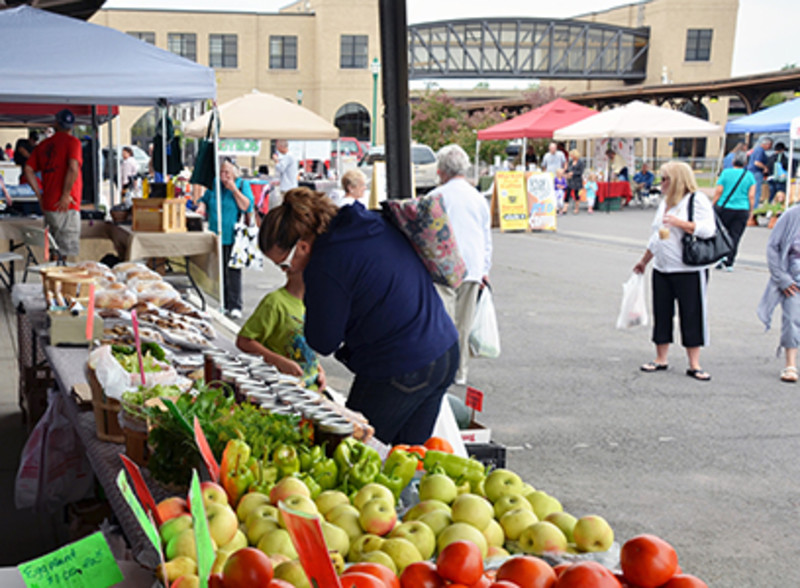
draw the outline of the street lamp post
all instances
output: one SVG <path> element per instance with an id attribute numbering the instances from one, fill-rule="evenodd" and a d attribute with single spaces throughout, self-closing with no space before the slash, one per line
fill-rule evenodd
<path id="1" fill-rule="evenodd" d="M 377 120 L 376 116 L 377 110 L 377 89 L 378 77 L 381 67 L 379 59 L 376 56 L 371 63 L 370 68 L 373 78 L 372 125 L 371 142 L 373 146 L 376 144 L 376 136 Z"/>

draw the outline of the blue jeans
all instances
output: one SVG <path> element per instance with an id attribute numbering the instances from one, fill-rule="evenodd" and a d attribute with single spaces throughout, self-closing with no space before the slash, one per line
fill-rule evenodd
<path id="1" fill-rule="evenodd" d="M 440 409 L 441 399 L 453 381 L 459 362 L 459 349 L 457 341 L 442 355 L 420 369 L 387 379 L 373 379 L 357 375 L 351 387 L 346 406 L 364 414 L 375 429 L 375 436 L 385 444 L 423 444 L 431 435 Z"/>
<path id="2" fill-rule="evenodd" d="M 755 179 L 755 188 L 754 205 L 754 209 L 759 207 L 759 203 L 761 198 L 762 186 L 764 179 L 764 175 L 762 171 L 753 171 L 752 173 Z"/>

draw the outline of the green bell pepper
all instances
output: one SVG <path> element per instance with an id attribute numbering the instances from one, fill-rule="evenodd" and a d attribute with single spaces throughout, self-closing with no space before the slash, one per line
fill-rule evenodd
<path id="1" fill-rule="evenodd" d="M 277 467 L 281 478 L 295 474 L 300 471 L 300 461 L 296 450 L 292 445 L 283 444 L 276 448 L 272 457 L 273 462 Z"/>
<path id="2" fill-rule="evenodd" d="M 255 480 L 255 475 L 251 467 L 251 449 L 248 444 L 241 440 L 237 439 L 228 442 L 223 453 L 220 469 L 220 483 L 227 493 L 230 504 L 236 505 L 240 497 L 248 491 L 249 487 Z"/>
<path id="3" fill-rule="evenodd" d="M 381 459 L 376 450 L 353 438 L 349 437 L 339 443 L 334 453 L 334 459 L 339 471 L 339 483 L 345 482 L 348 487 L 358 489 L 375 480 L 381 469 Z"/>
<path id="4" fill-rule="evenodd" d="M 338 480 L 338 468 L 334 459 L 330 458 L 326 458 L 313 463 L 308 473 L 313 477 L 323 490 L 333 489 L 337 486 Z"/>
<path id="5" fill-rule="evenodd" d="M 312 500 L 314 499 L 321 493 L 322 489 L 320 485 L 314 478 L 310 473 L 302 473 L 297 475 L 298 478 L 305 483 L 308 488 L 310 492 L 310 496 Z"/>
<path id="6" fill-rule="evenodd" d="M 419 459 L 417 455 L 401 449 L 395 449 L 387 458 L 382 470 L 376 481 L 388 487 L 394 493 L 396 500 L 402 491 L 410 482 L 414 477 Z"/>
<path id="7" fill-rule="evenodd" d="M 431 450 L 426 453 L 423 464 L 426 471 L 431 472 L 438 466 L 442 468 L 448 476 L 457 481 L 469 481 L 470 485 L 474 488 L 485 478 L 485 468 L 483 464 L 475 459 L 463 457 L 439 451 Z"/>

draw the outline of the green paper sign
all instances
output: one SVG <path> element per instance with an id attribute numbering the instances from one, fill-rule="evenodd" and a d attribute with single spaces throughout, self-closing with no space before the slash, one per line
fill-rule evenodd
<path id="1" fill-rule="evenodd" d="M 211 569 L 215 560 L 215 556 L 205 511 L 197 469 L 193 471 L 189 495 L 190 499 L 190 507 L 193 523 L 197 553 L 198 574 L 201 588 L 207 588 Z"/>
<path id="2" fill-rule="evenodd" d="M 247 155 L 256 156 L 260 154 L 261 146 L 261 141 L 252 139 L 220 139 L 218 147 L 220 155 Z"/>
<path id="3" fill-rule="evenodd" d="M 26 585 L 30 588 L 61 587 L 68 588 L 105 588 L 121 582 L 124 578 L 102 533 L 97 532 L 85 538 L 60 548 L 44 556 L 19 565 L 18 569 Z"/>
<path id="4" fill-rule="evenodd" d="M 161 554 L 162 546 L 160 536 L 152 521 L 144 511 L 138 499 L 135 495 L 129 484 L 124 470 L 121 469 L 117 477 L 116 483 L 121 492 L 123 497 L 132 510 L 137 520 L 148 538 L 154 546 L 157 552 Z"/>

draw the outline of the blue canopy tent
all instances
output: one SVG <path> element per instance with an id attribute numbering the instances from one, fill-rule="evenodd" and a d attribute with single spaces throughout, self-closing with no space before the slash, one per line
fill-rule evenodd
<path id="1" fill-rule="evenodd" d="M 792 121 L 800 118 L 800 97 L 793 100 L 788 101 L 727 123 L 725 130 L 727 134 L 740 133 L 762 133 L 789 132 L 792 125 Z M 793 168 L 794 136 L 790 135 L 789 145 L 788 170 L 786 182 L 786 202 L 790 201 L 791 173 Z"/>

